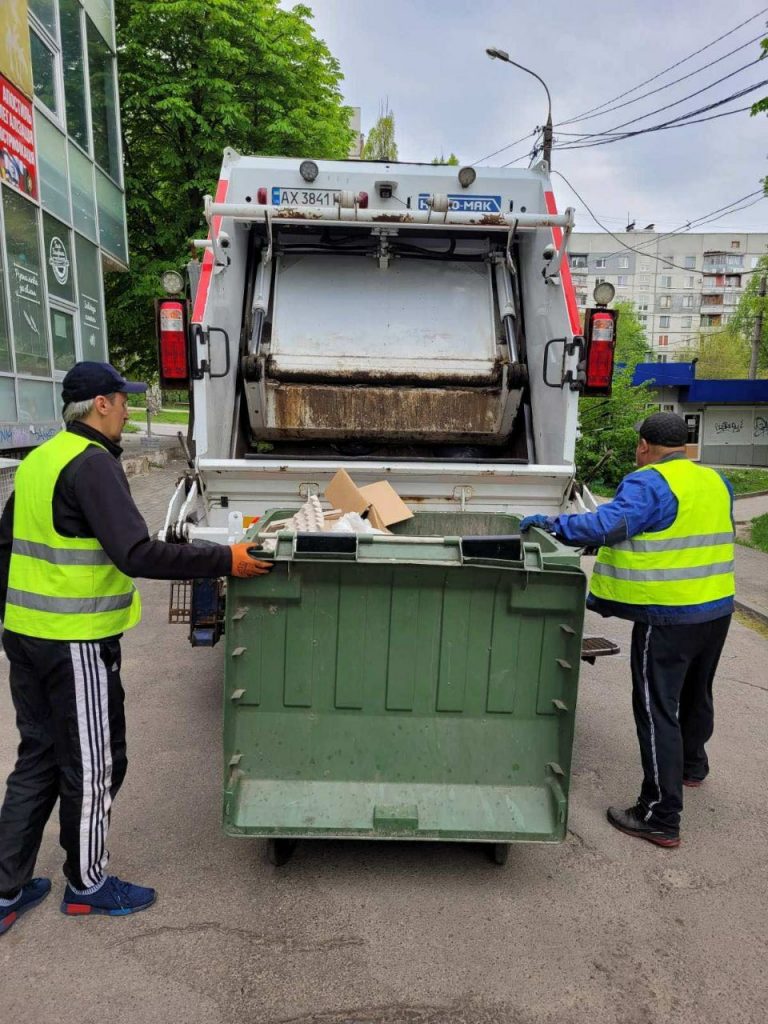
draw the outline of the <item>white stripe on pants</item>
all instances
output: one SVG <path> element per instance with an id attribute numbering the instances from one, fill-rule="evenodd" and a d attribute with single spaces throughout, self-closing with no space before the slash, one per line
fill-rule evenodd
<path id="1" fill-rule="evenodd" d="M 86 887 L 98 885 L 104 876 L 108 860 L 108 854 L 105 847 L 111 801 L 112 769 L 112 757 L 108 707 L 107 673 L 97 643 L 70 643 L 70 650 L 74 679 L 82 770 L 82 799 L 80 825 L 79 859 L 81 880 Z"/>

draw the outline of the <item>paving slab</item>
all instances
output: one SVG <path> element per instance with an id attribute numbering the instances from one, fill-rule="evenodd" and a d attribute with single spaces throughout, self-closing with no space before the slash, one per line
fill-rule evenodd
<path id="1" fill-rule="evenodd" d="M 143 580 L 144 620 L 124 640 L 123 676 L 127 697 L 129 770 L 116 802 L 110 839 L 111 870 L 160 890 L 157 907 L 130 918 L 67 919 L 57 911 L 63 887 L 57 822 L 47 827 L 37 869 L 55 880 L 53 895 L 0 940 L 0 1018 L 21 1024 L 530 1024 L 765 1024 L 768 1001 L 766 909 L 768 898 L 766 790 L 767 786 L 768 640 L 735 622 L 725 649 L 715 689 L 718 724 L 710 748 L 712 773 L 704 788 L 686 791 L 682 846 L 665 851 L 619 834 L 605 822 L 605 808 L 613 802 L 628 807 L 638 793 L 639 759 L 631 711 L 627 623 L 590 617 L 588 628 L 620 640 L 624 653 L 583 668 L 580 685 L 568 840 L 561 845 L 516 845 L 504 869 L 491 865 L 476 845 L 304 841 L 289 864 L 278 870 L 267 863 L 263 841 L 226 839 L 220 830 L 222 649 L 190 649 L 184 627 L 166 625 L 168 584 Z M 153 530 L 160 526 L 175 478 L 183 463 L 132 479 L 132 489 Z M 0 777 L 10 769 L 17 745 L 4 664 L 0 661 Z"/>

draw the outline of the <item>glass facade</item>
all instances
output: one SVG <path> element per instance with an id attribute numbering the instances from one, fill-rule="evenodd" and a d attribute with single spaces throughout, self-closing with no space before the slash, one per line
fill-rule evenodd
<path id="1" fill-rule="evenodd" d="M 0 185 L 0 423 L 5 450 L 32 446 L 57 429 L 61 411 L 61 379 L 78 359 L 107 360 L 103 267 L 128 266 L 120 139 L 113 6 L 108 0 L 2 0 L 0 4 L 22 4 L 29 15 L 29 50 L 24 75 L 0 58 L 0 72 L 31 106 L 34 120 L 34 180 L 5 178 Z"/>

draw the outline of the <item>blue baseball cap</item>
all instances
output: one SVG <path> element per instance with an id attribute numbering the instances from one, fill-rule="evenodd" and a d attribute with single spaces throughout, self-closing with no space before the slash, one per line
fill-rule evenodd
<path id="1" fill-rule="evenodd" d="M 117 392 L 123 392 L 131 394 L 147 392 L 147 383 L 129 382 L 110 364 L 91 361 L 81 361 L 69 370 L 62 382 L 62 398 L 65 405 L 70 403 L 90 400 L 99 395 L 108 395 Z"/>

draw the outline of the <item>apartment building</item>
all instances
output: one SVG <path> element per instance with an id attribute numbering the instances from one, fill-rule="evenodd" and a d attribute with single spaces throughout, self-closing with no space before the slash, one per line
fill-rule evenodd
<path id="1" fill-rule="evenodd" d="M 103 276 L 106 271 L 125 269 L 128 261 L 115 55 L 115 20 L 112 0 L 0 0 L 0 450 L 21 450 L 39 443 L 60 429 L 61 379 L 77 359 L 107 360 L 107 347 Z"/>
<path id="2" fill-rule="evenodd" d="M 760 257 L 768 253 L 768 234 L 748 233 L 684 233 L 671 236 L 654 232 L 650 224 L 647 230 L 617 233 L 617 237 L 635 252 L 622 247 L 614 238 L 604 233 L 574 233 L 570 245 L 570 266 L 578 303 L 581 309 L 591 303 L 593 287 L 601 280 L 610 281 L 616 289 L 616 301 L 632 301 L 646 332 L 649 359 L 666 362 L 673 352 L 687 349 L 695 342 L 701 330 L 716 330 L 726 324 L 735 311 L 743 291 Z"/>

